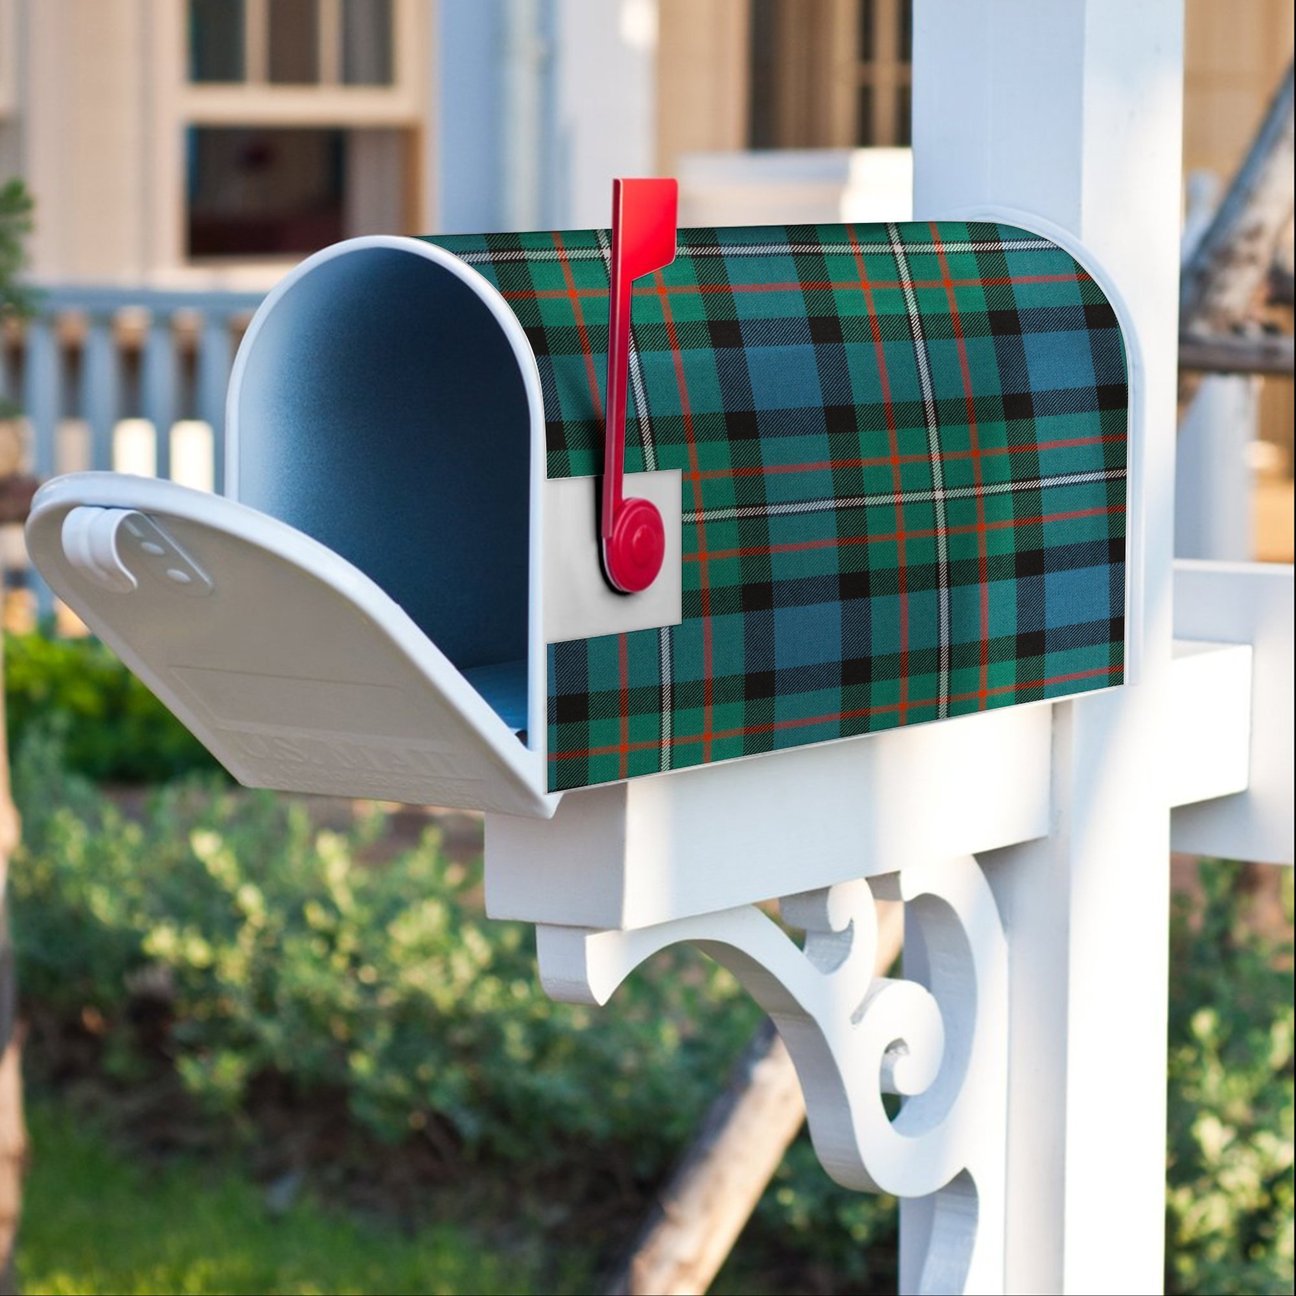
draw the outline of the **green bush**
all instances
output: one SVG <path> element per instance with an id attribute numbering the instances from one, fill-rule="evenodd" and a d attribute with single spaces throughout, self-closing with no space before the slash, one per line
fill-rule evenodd
<path id="1" fill-rule="evenodd" d="M 56 729 L 62 736 L 67 767 L 92 779 L 124 783 L 155 783 L 194 771 L 216 771 L 220 768 L 205 749 L 106 646 L 91 638 L 54 638 L 38 634 L 4 634 L 4 675 L 9 751 L 18 751 L 34 725 Z"/>
<path id="2" fill-rule="evenodd" d="M 799 1288 L 823 1292 L 893 1293 L 898 1289 L 898 1209 L 894 1197 L 856 1192 L 842 1188 L 826 1176 L 805 1130 L 788 1151 L 758 1205 L 750 1225 L 716 1283 L 717 1290 L 750 1293 L 752 1275 L 781 1255 L 790 1262 L 773 1291 L 788 1291 L 795 1279 Z M 770 1254 L 762 1255 L 762 1241 Z"/>
<path id="3" fill-rule="evenodd" d="M 342 1095 L 359 1127 L 391 1144 L 434 1126 L 449 1131 L 465 1158 L 480 1166 L 587 1179 L 590 1166 L 622 1166 L 644 1187 L 668 1169 L 759 1017 L 729 975 L 692 952 L 669 952 L 633 977 L 604 1012 L 551 1003 L 538 986 L 529 929 L 481 918 L 478 869 L 447 862 L 433 833 L 378 868 L 365 862 L 384 827 L 377 817 L 343 834 L 317 830 L 300 803 L 239 791 L 210 778 L 158 789 L 135 819 L 64 768 L 56 740 L 29 732 L 15 765 L 15 789 L 24 817 L 24 843 L 11 869 L 21 986 L 29 1004 L 70 1024 L 92 1015 L 104 1023 L 104 1067 L 126 1079 L 150 1065 L 172 1065 L 197 1100 L 247 1126 L 247 1094 L 268 1075 L 300 1097 Z M 1168 1282 L 1171 1292 L 1204 1293 L 1289 1291 L 1292 1268 L 1292 950 L 1256 935 L 1228 865 L 1203 868 L 1204 897 L 1175 914 L 1171 991 Z M 808 1271 L 825 1291 L 873 1291 L 894 1280 L 894 1204 L 832 1186 L 803 1140 L 792 1148 L 720 1285 L 739 1291 Z M 166 998 L 170 1027 L 160 1055 L 149 1057 L 129 1025 L 133 1004 L 143 992 Z"/>
<path id="4" fill-rule="evenodd" d="M 1237 866 L 1214 861 L 1201 865 L 1201 900 L 1181 899 L 1173 926 L 1169 1072 L 1169 1183 L 1167 1201 L 1168 1291 L 1187 1293 L 1284 1293 L 1293 1290 L 1293 970 L 1291 941 L 1278 942 L 1257 932 Z M 1292 916 L 1291 871 L 1284 878 L 1287 922 Z"/>
<path id="5" fill-rule="evenodd" d="M 629 980 L 606 1011 L 552 1003 L 538 986 L 530 928 L 482 919 L 478 869 L 446 861 L 435 833 L 376 868 L 363 861 L 384 829 L 378 816 L 344 834 L 317 830 L 301 803 L 195 779 L 155 790 L 136 817 L 128 817 L 87 781 L 66 771 L 56 739 L 31 732 L 14 763 L 15 794 L 24 815 L 24 841 L 11 871 L 22 994 L 31 1008 L 70 1025 L 95 1019 L 106 1044 L 100 1064 L 121 1082 L 137 1079 L 150 1064 L 129 1024 L 140 994 L 166 995 L 171 1026 L 162 1051 L 195 1099 L 251 1134 L 245 1100 L 259 1078 L 275 1077 L 299 1098 L 343 1095 L 358 1126 L 391 1145 L 437 1123 L 451 1131 L 462 1156 L 483 1169 L 585 1182 L 614 1166 L 646 1190 L 669 1168 L 759 1021 L 758 1011 L 727 972 L 690 950 L 666 951 Z M 760 1227 L 741 1249 L 735 1282 L 746 1291 L 756 1275 L 791 1271 L 808 1256 L 832 1267 L 841 1292 L 893 1267 L 894 1203 L 840 1190 L 823 1175 L 807 1144 L 797 1146 L 761 1205 Z"/>
<path id="6" fill-rule="evenodd" d="M 206 1104 L 237 1114 L 254 1079 L 279 1076 L 302 1092 L 343 1092 L 357 1122 L 385 1140 L 395 1141 L 435 1119 L 447 1122 L 467 1150 L 535 1164 L 576 1140 L 616 1148 L 647 1173 L 681 1140 L 755 1023 L 757 1014 L 727 972 L 687 952 L 665 955 L 673 974 L 634 977 L 612 1012 L 553 1003 L 538 986 L 530 927 L 485 921 L 477 901 L 479 870 L 445 861 L 434 832 L 378 869 L 359 860 L 382 826 L 376 818 L 347 835 L 315 829 L 301 803 L 209 784 L 172 786 L 153 793 L 139 820 L 128 819 L 92 787 L 61 770 L 56 743 L 29 740 L 15 764 L 15 791 L 24 813 L 24 844 L 11 872 L 22 991 L 29 1001 L 73 1023 L 89 1010 L 108 1023 L 107 1039 L 130 1037 L 119 1029 L 140 986 L 164 989 L 173 1022 L 167 1048 L 188 1089 Z M 114 1065 L 138 1066 L 141 1060 L 122 1055 Z"/>

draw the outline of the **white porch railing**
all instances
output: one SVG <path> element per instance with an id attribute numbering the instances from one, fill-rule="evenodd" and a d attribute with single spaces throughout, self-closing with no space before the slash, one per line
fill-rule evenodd
<path id="1" fill-rule="evenodd" d="M 236 345 L 261 297 L 256 293 L 171 291 L 68 285 L 41 289 L 36 315 L 4 339 L 0 354 L 0 392 L 23 410 L 26 468 L 42 481 L 61 472 L 89 469 L 126 471 L 175 479 L 193 487 L 223 490 L 225 390 Z M 28 568 L 40 616 L 54 609 L 49 593 Z M 21 549 L 6 554 L 13 569 L 26 567 Z"/>

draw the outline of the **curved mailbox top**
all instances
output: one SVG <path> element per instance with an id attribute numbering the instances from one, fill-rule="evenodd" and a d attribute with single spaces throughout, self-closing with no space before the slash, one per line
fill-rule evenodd
<path id="1" fill-rule="evenodd" d="M 1116 685 L 1123 682 L 1128 385 L 1125 353 L 1115 311 L 1099 285 L 1065 249 L 1026 230 L 989 222 L 680 230 L 676 261 L 634 288 L 627 471 L 678 470 L 682 476 L 682 620 L 673 626 L 553 643 L 548 648 L 548 786 L 556 791 Z M 550 480 L 600 473 L 608 317 L 608 239 L 605 231 L 439 237 L 432 241 L 462 258 L 496 287 L 522 324 L 540 367 Z"/>

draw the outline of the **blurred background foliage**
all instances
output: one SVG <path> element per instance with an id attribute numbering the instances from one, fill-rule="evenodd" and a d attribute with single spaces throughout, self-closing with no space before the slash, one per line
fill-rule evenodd
<path id="1" fill-rule="evenodd" d="M 19 751 L 29 730 L 37 724 L 61 738 L 61 756 L 67 770 L 93 780 L 110 783 L 160 783 L 194 771 L 221 771 L 214 759 L 112 651 L 91 637 L 61 637 L 36 633 L 4 633 L 4 681 L 9 752 Z"/>
<path id="2" fill-rule="evenodd" d="M 92 642 L 10 638 L 6 687 L 24 840 L 10 874 L 38 1148 L 20 1260 L 29 1290 L 309 1290 L 409 1290 L 409 1265 L 428 1264 L 423 1290 L 586 1290 L 633 1235 L 638 1218 L 758 1022 L 758 1012 L 726 972 L 691 952 L 667 952 L 635 976 L 604 1011 L 552 1003 L 538 986 L 530 928 L 484 919 L 475 852 L 447 848 L 435 823 L 404 837 L 381 808 L 327 824 L 309 801 L 239 790 L 107 651 Z M 1208 862 L 1175 908 L 1171 991 L 1168 1289 L 1185 1293 L 1289 1291 L 1293 1259 L 1293 987 L 1291 938 L 1256 927 L 1234 866 Z M 894 1203 L 834 1187 L 803 1140 L 793 1146 L 716 1289 L 847 1293 L 895 1290 Z M 136 1177 L 130 1228 L 107 1210 L 78 1224 L 73 1252 L 60 1240 L 67 1221 L 38 1205 L 83 1163 L 112 1183 Z M 290 1256 L 333 1219 L 351 1256 L 389 1257 L 389 1268 L 295 1267 Z M 226 1229 L 247 1238 L 246 1273 L 202 1263 L 202 1227 Z M 133 1271 L 121 1239 L 156 1230 L 169 1238 L 164 1255 Z M 117 1257 L 110 1272 L 92 1273 L 95 1254 Z M 273 1230 L 239 1222 L 275 1215 Z M 1290 933 L 1291 872 L 1283 900 Z M 133 794 L 106 784 L 146 784 Z"/>
<path id="3" fill-rule="evenodd" d="M 1286 939 L 1276 939 L 1256 928 L 1249 889 L 1240 885 L 1237 865 L 1205 860 L 1199 871 L 1201 894 L 1178 896 L 1172 930 L 1169 1053 L 1167 1290 L 1198 1293 L 1291 1291 L 1293 1264 L 1293 1054 L 1292 871 L 1282 871 Z"/>

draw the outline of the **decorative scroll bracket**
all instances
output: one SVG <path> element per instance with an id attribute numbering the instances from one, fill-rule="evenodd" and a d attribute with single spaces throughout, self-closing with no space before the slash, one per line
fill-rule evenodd
<path id="1" fill-rule="evenodd" d="M 538 925 L 539 974 L 548 993 L 558 999 L 603 1005 L 633 968 L 669 944 L 691 943 L 732 971 L 776 1024 L 787 1045 L 804 1090 L 811 1136 L 818 1155 L 831 1177 L 848 1188 L 888 1192 L 904 1199 L 905 1233 L 901 1264 L 901 1290 L 916 1292 L 998 1292 L 1003 1291 L 1008 989 L 1007 944 L 993 893 L 975 857 L 965 857 L 783 898 L 782 918 L 807 934 L 802 948 L 756 906 L 744 906 L 627 931 Z M 906 903 L 905 978 L 874 977 L 878 898 Z M 899 1113 L 891 1119 L 882 1100 L 887 1092 L 904 1097 Z"/>

